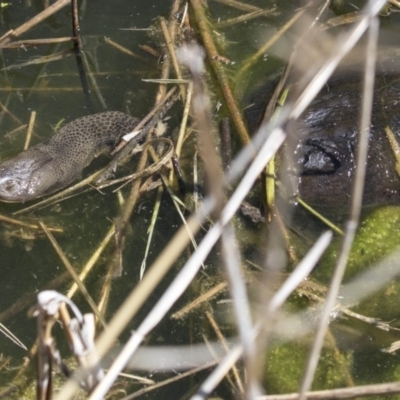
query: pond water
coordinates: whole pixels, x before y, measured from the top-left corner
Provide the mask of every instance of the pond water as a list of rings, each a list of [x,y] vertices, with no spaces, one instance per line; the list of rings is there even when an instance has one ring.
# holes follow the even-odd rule
[[[97,0],[80,2],[80,29],[87,65],[101,92],[103,106],[91,88],[92,111],[119,110],[141,118],[153,107],[158,84],[145,82],[141,79],[159,78],[162,65],[158,59],[141,50],[139,45],[160,46],[157,16],[168,16],[172,2],[152,0]],[[15,130],[29,121],[32,110],[37,113],[32,142],[36,144],[54,133],[54,128],[63,120],[69,121],[91,113],[91,107],[84,97],[74,55],[62,56],[55,61],[40,63],[41,57],[52,56],[71,49],[71,42],[57,44],[28,46],[2,50],[0,66],[0,102],[8,111],[0,113],[0,160],[6,159],[23,149],[26,129]],[[0,319],[29,349],[36,339],[36,321],[27,317],[27,309],[35,303],[33,295],[64,273],[64,266],[47,238],[42,234],[37,237],[21,237],[22,230],[1,222],[0,229],[0,266],[1,270]],[[225,71],[235,84],[234,90],[243,109],[251,92],[282,66],[290,54],[292,38],[297,34],[294,28],[288,33],[250,69],[235,79],[243,61],[252,56],[295,13],[297,6],[290,1],[276,3],[278,15],[273,18],[257,18],[225,28],[216,24],[240,16],[243,11],[209,0],[209,12],[213,19],[219,52],[231,60]],[[341,319],[332,324],[314,387],[320,389],[397,380],[399,356],[382,353],[398,336],[395,331],[385,332],[363,322]],[[121,210],[120,197],[109,188],[100,193],[95,190],[39,210],[18,215],[13,214],[32,204],[0,203],[0,214],[30,221],[42,220],[47,226],[61,227],[64,231],[53,235],[73,266],[80,270],[100,244]],[[156,192],[152,191],[141,197],[132,217],[125,245],[122,276],[113,280],[105,316],[108,321],[129,293],[138,284]],[[236,335],[229,305],[225,301],[229,296],[224,291],[206,307],[183,320],[165,319],[145,341],[150,345],[176,345],[202,342],[204,336],[215,339],[205,312],[215,307],[213,311],[227,337]],[[379,213],[363,223],[358,244],[351,257],[355,275],[387,253],[396,249],[400,234],[397,228],[397,207]],[[285,345],[273,345],[267,362],[264,382],[268,393],[296,391],[311,339],[306,337]],[[253,263],[263,265],[265,238],[264,228],[239,218],[234,225],[240,233],[241,246],[252,291],[254,280]],[[170,198],[164,194],[147,263],[151,264],[181,225],[180,219]],[[71,36],[71,10],[69,5],[23,34],[20,40]],[[43,0],[12,1],[0,9],[1,34],[18,27],[43,9]],[[395,281],[371,300],[359,306],[358,312],[372,317],[393,320],[393,326],[398,327],[395,305],[399,289]],[[221,280],[219,255],[217,250],[206,260],[206,267],[171,312],[176,311]],[[96,301],[103,295],[103,283],[113,259],[114,243],[112,239],[85,283]],[[208,374],[210,370],[148,394],[145,398],[187,398]],[[171,281],[189,254],[189,249],[176,264],[121,336],[121,344],[138,325]],[[11,357],[11,367],[22,365],[26,352],[0,334],[0,352],[4,358]],[[335,245],[322,262],[315,276],[323,285],[329,282],[329,270],[337,257],[338,235]],[[316,232],[299,234],[299,228],[294,226],[293,244],[299,243],[298,254],[305,252]],[[172,136],[181,119],[182,105],[177,103],[169,114],[167,136]],[[304,292],[294,295],[287,310],[300,310],[311,305]],[[215,397],[232,398],[239,394],[225,380],[214,393]],[[211,96],[213,116],[217,122],[228,114],[225,107],[217,107],[219,99],[217,94]],[[390,32],[398,32],[398,13],[382,19],[382,25]],[[102,155],[84,172],[85,176],[106,164],[110,156]],[[12,369],[0,370],[0,384],[7,385],[15,375]],[[145,373],[144,375],[159,381],[175,373]],[[83,312],[90,312],[89,308],[80,295],[73,299]],[[61,292],[67,292],[71,284],[68,278],[55,288]],[[252,0],[249,4],[267,9],[266,1]],[[136,166],[134,161],[122,167],[123,173]],[[58,334],[61,350],[67,354],[62,336]],[[315,287],[310,292],[323,296],[323,289]],[[379,248],[378,254],[365,251],[374,245]],[[308,215],[306,224],[315,227],[312,217]],[[122,197],[128,197],[129,188],[121,190]],[[363,1],[355,1],[352,7],[362,6]],[[125,389],[129,386],[124,381],[118,388]],[[238,140],[234,140],[235,150],[241,146]],[[124,398],[120,392],[112,398]],[[134,53],[129,54],[118,45]]]

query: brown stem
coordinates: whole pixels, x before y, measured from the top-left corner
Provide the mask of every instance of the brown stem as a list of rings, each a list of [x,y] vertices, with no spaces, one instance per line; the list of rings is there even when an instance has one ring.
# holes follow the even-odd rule
[[[194,17],[199,29],[208,58],[210,64],[219,84],[233,121],[243,145],[249,144],[249,135],[238,106],[231,90],[224,68],[218,60],[219,54],[215,45],[207,19],[203,4],[201,0],[191,0],[191,4]]]
[[[176,55],[173,41],[170,35],[165,18],[161,17],[160,18],[160,25],[168,50],[176,76],[178,79],[182,79],[182,76],[179,65]],[[181,94],[183,99],[185,99],[186,95],[186,89],[185,85],[181,84],[179,86]]]
[[[17,29],[8,31],[0,40],[0,47],[8,43],[13,39],[17,37],[26,32],[34,26],[41,22],[45,19],[49,17],[67,5],[70,4],[71,0],[59,0],[50,6],[40,13],[38,14],[27,22],[23,24]]]
[[[71,7],[72,5],[72,19],[73,41],[73,45],[75,57],[77,65],[78,72],[80,77],[82,88],[89,111],[92,113],[94,112],[94,108],[90,97],[90,93],[83,63],[81,50],[82,48],[82,44],[80,35],[80,31],[78,11],[78,0],[72,0]]]

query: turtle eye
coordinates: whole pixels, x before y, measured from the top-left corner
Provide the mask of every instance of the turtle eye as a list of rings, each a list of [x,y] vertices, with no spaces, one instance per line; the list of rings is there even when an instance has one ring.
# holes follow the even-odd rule
[[[5,189],[6,191],[11,193],[15,192],[18,188],[18,183],[17,181],[13,179],[10,179],[5,182]]]

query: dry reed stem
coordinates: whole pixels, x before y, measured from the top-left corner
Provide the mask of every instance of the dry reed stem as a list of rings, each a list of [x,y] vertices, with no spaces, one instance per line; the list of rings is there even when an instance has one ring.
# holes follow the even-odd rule
[[[193,13],[197,25],[198,25],[202,40],[207,53],[208,60],[212,69],[215,74],[226,103],[242,144],[245,145],[249,143],[249,134],[243,120],[241,111],[240,111],[232,92],[223,66],[218,60],[219,53],[218,52],[214,42],[204,8],[204,6],[201,0],[191,0],[190,4],[192,5]]]
[[[227,342],[220,329],[212,314],[208,311],[205,312],[206,316],[218,339],[227,353],[228,353],[230,349]],[[244,386],[240,377],[240,375],[238,369],[236,365],[232,365],[232,372],[238,389],[241,394],[244,394]]]
[[[80,34],[80,28],[78,12],[78,0],[71,0],[72,22],[73,49],[77,68],[81,84],[82,90],[89,113],[94,113],[94,108],[91,97],[89,88],[85,69],[83,61],[84,53],[82,53],[82,42]],[[94,79],[93,75],[91,79]],[[96,85],[96,89],[98,90]]]
[[[299,197],[297,195],[296,200],[302,207],[303,207],[312,215],[319,219],[321,221],[328,227],[338,234],[342,236],[344,235],[344,231],[337,226],[328,219],[324,217],[321,213],[318,212]]]
[[[335,27],[339,26],[344,25],[352,24],[356,22],[360,19],[359,11],[356,11],[352,13],[347,13],[344,15],[332,18],[327,21],[326,22],[324,26],[320,28],[322,30],[321,31],[329,29]]]
[[[131,400],[145,394],[155,390],[159,388],[170,384],[178,381],[185,378],[193,375],[204,370],[211,368],[217,364],[218,360],[214,361],[211,361],[205,364],[187,371],[180,373],[176,376],[154,384],[154,385],[139,390],[121,399],[122,400]]]
[[[171,186],[168,179],[167,178],[164,174],[161,174],[161,177],[165,187],[166,187],[169,194],[173,202],[177,212],[179,215],[183,224],[186,228],[188,235],[190,238],[194,250],[197,250],[197,245],[193,232],[191,232],[187,224],[186,218],[185,217],[180,207],[186,208],[185,207],[185,206],[181,200],[173,193]],[[205,266],[203,263],[202,267],[205,268]]]
[[[253,326],[250,304],[246,286],[246,281],[243,275],[241,265],[242,264],[238,246],[237,240],[234,234],[232,223],[225,226],[221,235],[220,241],[222,260],[229,285],[230,296],[233,302],[233,310],[235,317],[236,325],[244,351],[243,351],[246,374],[246,395],[251,398],[260,394],[257,369],[255,369],[257,354],[256,344],[251,333]]]
[[[99,258],[115,232],[115,227],[116,226],[112,225],[106,234],[104,238],[83,268],[79,274],[79,278],[81,282],[83,282]],[[66,296],[71,299],[77,290],[78,286],[75,282],[73,284],[67,293]]]
[[[206,292],[199,296],[194,300],[176,312],[171,315],[171,319],[181,319],[187,316],[187,314],[195,310],[206,302],[210,301],[214,297],[220,293],[225,291],[228,285],[227,282],[221,282]]]
[[[373,94],[374,88],[375,66],[379,26],[379,21],[376,17],[386,1],[380,1],[370,0],[365,8],[364,17],[369,24],[368,28],[368,41],[366,55],[366,62],[364,78],[364,84],[362,96],[362,111],[360,125],[360,136],[356,164],[356,169],[351,204],[350,218],[346,223],[345,232],[329,290],[327,296],[326,302],[309,356],[300,389],[299,400],[304,400],[306,396],[305,393],[309,391],[315,373],[327,328],[331,312],[336,301],[344,274],[347,262],[354,239],[359,220],[362,202],[366,170],[369,135],[371,121]]]
[[[0,324],[0,333],[4,335],[7,339],[11,340],[12,342],[23,349],[27,351],[28,350],[26,346],[4,325],[1,322]],[[2,365],[0,365],[0,371],[4,368],[4,364]]]
[[[316,242],[306,255],[300,262],[294,271],[281,286],[279,290],[272,296],[264,311],[261,318],[251,332],[255,341],[264,328],[272,329],[274,325],[274,316],[290,295],[310,273],[330,243],[332,236],[331,232],[325,232]],[[190,400],[203,400],[207,398],[241,356],[244,348],[240,342],[232,347],[225,357],[221,361],[217,367],[203,383],[197,393]]]
[[[146,45],[139,45],[139,49],[140,48],[144,51],[156,58],[158,59],[161,55],[161,53],[157,50],[150,46]]]
[[[242,23],[250,21],[250,20],[264,16],[270,16],[270,11],[267,11],[262,10],[258,11],[255,11],[233,18],[225,20],[220,21],[217,23],[217,27],[222,28],[224,28]]]
[[[28,126],[26,137],[24,145],[23,150],[27,150],[29,147],[33,131],[35,121],[36,117],[36,111],[32,111],[31,114]]]
[[[174,43],[172,37],[171,39],[169,28],[168,30],[167,24],[165,18],[160,17],[159,22],[160,20],[160,25],[168,51],[177,79],[181,80],[183,78],[178,61],[176,56]],[[184,101],[186,97],[186,88],[184,84],[179,84],[180,92],[181,92],[182,100]]]
[[[117,226],[116,235],[116,242],[117,244],[115,254],[117,264],[114,270],[118,277],[122,274],[123,264],[122,253],[124,248],[126,236],[126,232],[135,206],[139,198],[140,188],[142,181],[139,179],[133,182],[128,198],[124,205],[124,209],[122,211],[121,220]],[[148,157],[148,152],[143,152],[139,161],[137,168],[139,172],[145,169],[147,163]],[[149,132],[147,138],[149,139],[151,135],[151,132]]]
[[[54,237],[47,228],[41,221],[40,223],[41,227],[48,238],[54,249],[70,275],[79,288],[82,294],[96,316],[102,324],[104,328],[106,328],[106,324],[104,320],[101,315],[101,314],[92,298],[84,285],[80,280],[78,275],[61,248],[58,244]]]
[[[28,92],[53,92],[64,93],[81,91],[82,89],[80,86],[78,87],[38,87],[34,88],[26,87],[0,87],[0,93],[3,92],[9,92],[13,93],[24,92],[30,91]]]
[[[12,359],[11,357],[5,357],[7,358],[3,359],[1,364],[0,365],[0,371],[2,371]]]
[[[38,230],[42,228],[37,224],[26,223],[0,214],[0,221],[13,225],[15,225],[31,229],[33,229]],[[59,227],[47,227],[49,231],[54,232],[60,233],[64,232],[63,228]]]
[[[157,191],[156,200],[153,208],[151,221],[148,230],[148,237],[144,254],[140,270],[140,280],[142,280],[147,265],[147,257],[153,235],[153,232],[159,212],[161,203],[162,196],[164,192],[164,187],[160,186]],[[162,19],[163,22],[160,21],[161,28],[165,30],[165,32],[163,32],[164,38],[169,37],[167,43],[169,43],[171,47],[175,41],[177,23],[175,15],[178,11],[180,4],[180,0],[174,0],[172,7],[171,6],[170,19],[168,29],[165,29],[165,19]],[[170,52],[170,57],[165,57],[161,73],[161,80],[166,81],[171,81],[169,78],[170,74],[171,60],[171,54],[176,58],[174,48],[172,48]],[[166,93],[167,87],[166,82],[164,83],[160,82],[155,100],[156,104],[161,102]],[[175,67],[176,71],[180,73],[180,69]],[[180,86],[181,93],[184,93],[181,88]],[[172,149],[175,146],[171,146]]]
[[[395,167],[396,171],[400,176],[400,146],[396,137],[396,136],[392,130],[389,126],[385,126],[385,132],[391,148],[395,158],[396,162]]]
[[[389,383],[377,384],[358,386],[346,388],[306,392],[306,397],[311,400],[338,399],[347,399],[352,398],[385,395],[400,393],[400,382],[393,382]],[[298,392],[289,394],[273,395],[262,396],[257,400],[297,400],[299,396]]]
[[[246,60],[244,62],[242,66],[238,72],[237,72],[235,80],[240,81],[247,71],[253,67],[259,60],[278,40],[303,14],[305,11],[304,9],[299,11],[285,24],[270,38],[267,41],[257,52]]]
[[[126,231],[135,206],[140,194],[140,189],[142,182],[139,178],[132,185],[128,199],[125,204],[123,209],[120,223],[116,232],[116,242],[117,244],[115,254],[116,259],[118,263],[116,273],[120,276],[123,266],[122,253],[124,248]],[[141,129],[140,125],[144,126],[144,121],[149,120],[154,115],[162,110],[161,106],[168,106],[168,101],[171,97],[172,102],[174,98],[173,95],[176,88],[172,88],[165,96],[163,96],[153,109],[137,127],[135,127],[135,131]],[[139,173],[145,170],[148,158],[147,151],[142,153],[142,155],[139,161],[137,169]],[[149,128],[146,133],[148,142],[150,140],[152,132],[152,128]],[[171,157],[173,153],[173,146],[170,146],[170,150],[168,153]],[[159,93],[163,93],[164,89],[161,85]],[[119,153],[120,154],[124,152],[127,148],[132,146],[127,145],[124,150]],[[164,163],[160,162],[157,166],[161,166]],[[152,127],[151,122],[148,127]],[[176,95],[174,99],[178,99]]]
[[[163,186],[160,186],[157,190],[156,198],[155,200],[151,218],[150,220],[150,224],[147,230],[147,235],[146,246],[141,264],[140,271],[139,276],[140,274],[140,280],[142,279],[146,269],[147,263],[147,259],[150,249],[157,219],[160,211],[161,201],[164,190]]]
[[[277,128],[272,131],[247,170],[244,177],[227,203],[221,214],[221,218],[218,224],[212,226],[199,246],[197,251],[191,256],[159,300],[127,342],[102,380],[92,393],[90,400],[101,399],[112,385],[118,374],[125,366],[144,338],[160,321],[193,280],[203,262],[214,246],[222,233],[222,227],[230,221],[241,202],[265,165],[276,152],[283,142],[285,136],[281,129]],[[167,270],[176,258],[170,258],[171,255],[177,255],[176,250],[181,248],[181,244],[176,245],[174,240],[181,236],[182,227],[171,241],[169,246],[170,252],[163,257],[163,272]],[[75,384],[70,381],[64,391],[60,393],[59,399],[69,399],[75,391]],[[205,200],[202,213],[196,215],[202,222],[205,210],[211,210],[216,204],[214,195],[211,200]],[[126,311],[124,319],[128,319],[141,303],[144,299],[140,298],[140,303],[129,302],[130,309]],[[110,340],[115,332],[109,329],[107,337],[102,336],[98,339],[110,346]],[[115,323],[115,331],[123,328],[120,316]],[[99,358],[104,354],[105,348],[98,346]],[[152,269],[145,275],[142,284],[138,286],[138,292],[152,270]],[[251,157],[252,152],[247,151],[246,156]],[[164,251],[156,261],[156,265],[160,258],[166,252]],[[192,222],[192,218],[189,218],[188,225]],[[118,313],[125,307],[121,307]],[[175,245],[172,249],[171,244]]]
[[[88,77],[89,80],[92,86],[94,92],[102,108],[105,110],[107,109],[107,105],[104,98],[101,93],[100,88],[101,87],[97,84],[96,75],[96,74],[91,73],[90,63],[89,65],[85,52],[81,52],[80,55],[84,68],[85,72],[85,76]]]
[[[100,291],[99,299],[98,303],[98,307],[103,316],[104,315],[105,315],[107,308],[108,303],[111,292],[113,282],[115,278],[114,275],[113,271],[113,267],[111,264],[104,279],[104,281]]]
[[[23,48],[32,46],[47,45],[57,43],[69,42],[73,40],[73,37],[61,37],[59,38],[37,39],[26,40],[14,41],[2,46],[2,48],[10,49],[11,48]]]
[[[261,8],[247,3],[237,1],[235,0],[213,0],[215,1],[222,4],[244,11],[252,12],[265,11]]]
[[[180,227],[178,231],[170,241],[165,249],[159,255],[151,267],[144,276],[143,280],[134,288],[114,315],[108,325],[108,329],[100,334],[96,342],[96,347],[99,357],[103,357],[115,342],[117,338],[126,326],[128,324],[162,279],[187,245],[189,240],[185,227]],[[75,381],[69,380],[61,389],[55,400],[63,400],[70,399],[73,395],[78,387]],[[188,219],[189,228],[193,232],[197,231],[199,227],[198,217],[194,216]]]
[[[70,50],[66,50],[46,56],[43,56],[32,59],[26,62],[21,63],[17,64],[13,64],[7,67],[2,68],[1,71],[7,71],[15,69],[20,69],[20,68],[29,66],[33,65],[48,64],[46,63],[57,61],[73,55],[73,52]]]
[[[3,111],[12,118],[15,122],[21,126],[27,124],[25,124],[17,117],[11,112],[8,109],[3,103],[0,103],[0,106]]]
[[[4,45],[8,44],[12,39],[17,37],[26,32],[34,26],[38,24],[58,11],[67,5],[71,3],[71,0],[58,0],[53,4],[40,13],[38,14],[27,22],[23,24],[19,27],[17,29],[8,31],[0,40],[0,49]]]
[[[171,62],[170,57],[165,57],[163,61],[161,73],[160,78],[163,79],[169,79],[170,77]],[[155,101],[156,104],[160,103],[161,99],[166,95],[167,91],[167,85],[165,84],[160,84],[158,88],[158,89]]]
[[[182,119],[181,123],[177,142],[175,148],[175,152],[178,158],[179,158],[181,153],[184,139],[184,135],[186,131],[187,123],[190,111],[192,97],[193,91],[193,85],[190,81],[187,91],[187,95],[184,108]]]
[[[26,130],[26,129],[28,125],[27,124],[23,124],[25,125],[22,125],[5,134],[4,137],[12,140],[14,135],[16,135],[21,131]]]
[[[181,252],[187,245],[189,239],[186,232],[186,228],[181,227],[164,250],[160,254],[144,277],[143,281],[134,289],[126,299],[111,321],[107,333],[101,333],[97,342],[97,351],[100,357],[104,356],[126,325],[132,318],[169,269]],[[267,162],[282,144],[285,136],[281,129],[277,128],[271,132],[262,130],[254,136],[255,149],[260,147],[260,151],[248,168],[243,179],[229,201],[223,215],[222,224],[227,223],[239,206],[244,197]],[[173,299],[168,298],[168,305],[165,301],[167,297],[163,296],[158,304],[168,308],[186,287],[182,285],[182,277],[185,277],[185,285],[189,284],[193,275],[217,240],[221,232],[220,226],[215,224],[206,235],[207,239],[201,243],[195,255],[190,258],[176,280],[170,287],[166,296],[173,293]],[[228,183],[235,179],[242,174],[243,168],[250,163],[254,156],[253,144],[242,151],[233,163],[227,178]],[[196,215],[188,219],[188,226],[192,232],[197,231],[205,217],[213,208],[214,202],[209,199],[205,199],[203,207]],[[69,380],[57,396],[57,400],[71,399],[77,388],[76,382]],[[265,139],[267,133],[269,133],[267,139]],[[108,381],[103,382],[108,385]]]
[[[193,99],[195,100],[192,105],[193,116],[198,130],[199,146],[199,152],[203,161],[207,190],[214,198],[217,202],[217,206],[216,215],[218,216],[220,208],[223,203],[224,195],[223,191],[224,183],[220,157],[216,150],[215,130],[211,118],[208,100],[202,78],[201,74],[204,72],[203,55],[199,46],[187,46],[180,49],[179,56],[182,63],[189,69],[192,76],[193,86]]]
[[[138,55],[129,49],[110,39],[111,38],[104,37],[104,39],[105,43],[113,47],[119,51],[124,54],[126,54],[143,62],[147,64],[150,64],[154,66],[154,63],[153,63],[147,59]]]

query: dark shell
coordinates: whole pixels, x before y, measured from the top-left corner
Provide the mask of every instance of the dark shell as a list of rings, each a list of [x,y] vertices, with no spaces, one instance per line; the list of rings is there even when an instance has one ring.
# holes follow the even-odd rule
[[[355,162],[359,136],[362,77],[362,64],[355,62],[338,73],[331,79],[297,122],[294,129],[288,133],[298,142],[293,159],[298,168],[299,176],[297,184],[298,192],[302,199],[312,206],[331,215],[345,211],[349,207],[355,169]],[[367,169],[363,202],[363,206],[374,206],[400,203],[400,180],[395,168],[395,159],[384,129],[388,125],[400,140],[400,74],[397,70],[397,57],[391,52],[380,59],[376,75]],[[254,93],[250,101],[252,105],[247,112],[250,127],[254,130],[261,119],[265,105],[277,82],[276,78]]]

